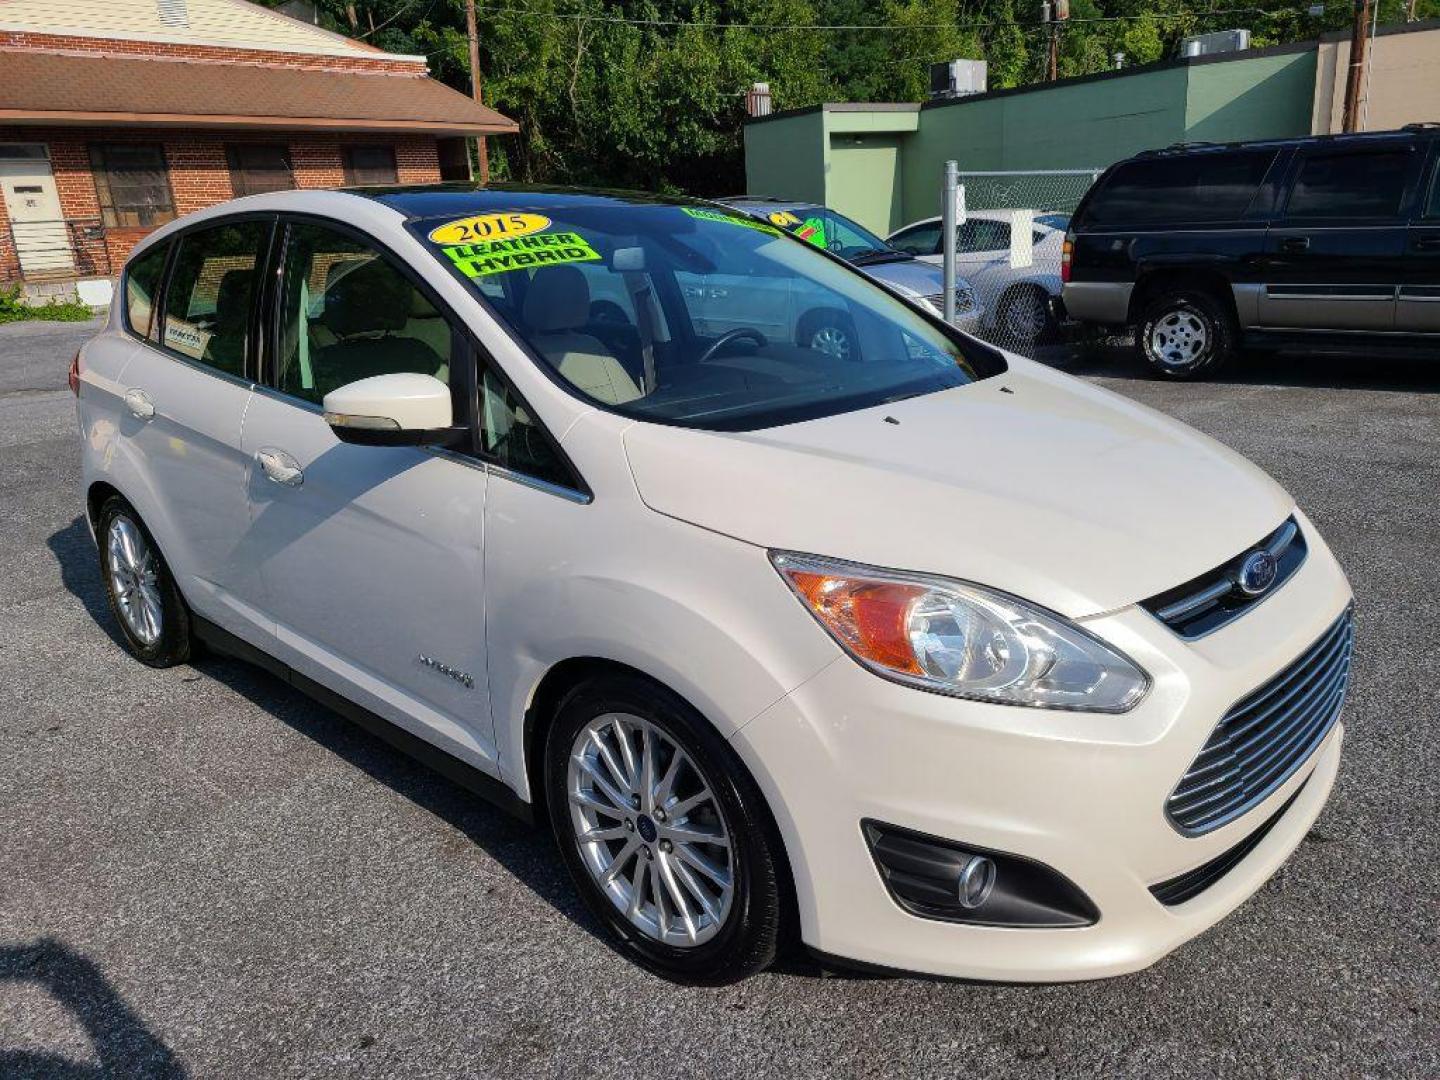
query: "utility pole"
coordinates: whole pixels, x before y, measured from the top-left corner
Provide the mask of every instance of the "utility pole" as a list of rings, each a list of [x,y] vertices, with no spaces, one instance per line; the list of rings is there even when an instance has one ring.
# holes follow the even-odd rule
[[[1047,25],[1049,30],[1047,68],[1047,79],[1052,82],[1058,80],[1058,63],[1059,25],[1069,17],[1069,0],[1042,0],[1042,19]]]
[[[1367,43],[1371,11],[1370,0],[1354,0],[1354,18],[1350,48],[1350,55],[1342,121],[1342,132],[1357,132],[1360,122],[1360,96],[1364,81],[1367,58]]]
[[[472,95],[477,104],[483,104],[479,57],[479,47],[476,16],[475,0],[466,0],[470,73],[472,86]],[[488,183],[489,176],[488,155],[486,138],[483,134],[476,137],[479,167],[479,179],[482,184]]]

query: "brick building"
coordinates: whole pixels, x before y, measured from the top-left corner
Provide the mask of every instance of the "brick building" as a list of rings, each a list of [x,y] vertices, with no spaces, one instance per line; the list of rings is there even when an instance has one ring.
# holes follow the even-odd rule
[[[391,54],[242,0],[0,0],[0,284],[22,280],[29,285],[111,277],[133,245],[151,229],[179,215],[241,195],[284,188],[419,183],[469,178],[466,138],[515,131],[515,123],[429,77],[424,57]]]

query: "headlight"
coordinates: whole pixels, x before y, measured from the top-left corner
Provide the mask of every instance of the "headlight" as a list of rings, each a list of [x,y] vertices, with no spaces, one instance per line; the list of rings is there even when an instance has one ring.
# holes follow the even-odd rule
[[[998,703],[1071,710],[1118,713],[1134,708],[1149,688],[1149,677],[1127,657],[1067,620],[1007,594],[948,579],[878,569],[841,561],[787,552],[771,552],[773,564],[814,617],[849,654],[876,673],[901,683],[946,694]]]

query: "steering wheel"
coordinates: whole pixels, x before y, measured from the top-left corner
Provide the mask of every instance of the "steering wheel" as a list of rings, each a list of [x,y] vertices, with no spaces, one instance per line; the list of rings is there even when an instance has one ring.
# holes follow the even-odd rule
[[[768,346],[768,340],[762,333],[755,329],[746,327],[741,327],[725,333],[715,340],[701,355],[696,362],[702,364],[709,361],[726,346],[736,341],[744,339],[752,340],[760,349]]]

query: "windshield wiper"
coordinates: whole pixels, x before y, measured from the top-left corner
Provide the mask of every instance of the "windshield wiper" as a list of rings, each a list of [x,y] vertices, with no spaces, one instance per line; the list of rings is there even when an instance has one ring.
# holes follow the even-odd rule
[[[874,265],[907,260],[913,257],[908,254],[895,250],[871,250],[852,257],[850,261],[855,265]]]

